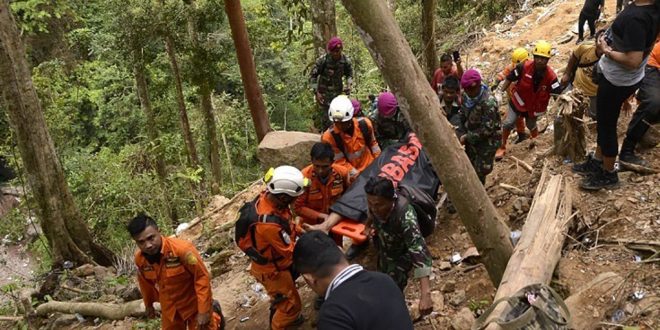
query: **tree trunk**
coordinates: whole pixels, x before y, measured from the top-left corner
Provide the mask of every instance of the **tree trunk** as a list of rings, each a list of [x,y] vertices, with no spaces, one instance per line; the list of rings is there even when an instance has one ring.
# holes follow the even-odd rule
[[[498,286],[512,252],[512,246],[509,240],[510,231],[498,214],[459,143],[451,126],[441,112],[438,98],[430,87],[407,42],[388,8],[384,2],[379,0],[341,0],[357,25],[365,43],[387,82],[394,92],[404,114],[426,149],[437,172],[475,245],[483,257],[483,262],[493,283]]]
[[[165,37],[165,45],[173,75],[176,89],[176,98],[179,110],[179,116],[182,134],[186,147],[189,167],[196,168],[199,166],[199,160],[194,140],[190,128],[187,111],[184,99],[181,76],[176,55],[173,37],[169,35]]]
[[[138,299],[120,304],[89,302],[70,302],[50,301],[39,305],[36,309],[37,315],[45,317],[53,313],[78,314],[91,317],[99,317],[108,320],[122,320],[128,317],[141,317],[145,315],[145,307],[142,299]]]
[[[163,195],[163,204],[168,216],[171,221],[170,226],[174,227],[177,221],[176,211],[174,205],[170,200],[166,183],[167,174],[165,165],[159,140],[159,135],[154,112],[151,105],[148,90],[145,69],[141,52],[141,48],[134,50],[134,74],[136,81],[137,92],[141,107],[145,114],[146,120],[146,129],[149,141],[153,146],[153,152],[155,160],[155,166],[156,172]]]
[[[557,264],[561,256],[561,250],[571,216],[572,204],[572,195],[568,183],[563,182],[561,174],[549,177],[548,170],[544,168],[529,212],[522,230],[522,234],[515,248],[494,298],[496,300],[510,296],[525,286],[538,283],[549,284]],[[493,311],[489,319],[501,318],[506,304],[499,304]],[[492,323],[485,329],[501,329],[497,324]]]
[[[391,12],[393,14],[395,13],[397,8],[397,4],[396,0],[387,0],[387,7]]]
[[[335,4],[335,0],[310,0],[310,5],[312,25],[312,33],[315,50],[315,54],[317,58],[326,53],[326,44],[332,37],[337,35],[336,23]]]
[[[203,113],[205,121],[207,141],[209,145],[209,159],[211,166],[211,170],[214,181],[211,187],[212,194],[219,194],[222,181],[221,165],[219,155],[220,151],[219,146],[219,141],[217,135],[216,121],[212,103],[212,89],[208,86],[200,87],[201,101],[201,109]]]
[[[422,42],[424,61],[426,68],[426,76],[428,81],[431,81],[434,71],[437,66],[437,56],[435,44],[435,22],[436,0],[422,0]]]
[[[256,69],[241,7],[240,0],[225,0],[225,10],[228,18],[235,47],[246,98],[248,103],[255,128],[258,142],[262,141],[265,136],[271,129],[268,116],[262,96],[257,76]]]
[[[219,144],[217,136],[216,121],[213,110],[212,99],[212,88],[208,81],[199,82],[196,82],[198,89],[198,93],[200,97],[200,106],[205,123],[206,131],[206,140],[208,144],[209,153],[208,157],[210,164],[213,181],[211,185],[211,192],[214,194],[219,194],[222,180],[221,165],[219,155]],[[188,32],[193,48],[193,53],[199,52],[201,46],[199,44],[195,18],[193,13],[196,9],[196,4],[194,0],[190,0],[185,2],[190,5],[192,9],[188,16],[187,27]]]
[[[75,204],[67,183],[52,140],[49,134],[39,99],[33,85],[24,47],[21,40],[7,0],[0,0],[0,78],[0,94],[8,115],[10,123],[15,133],[18,146],[31,189],[38,206],[37,213],[40,217],[43,230],[52,250],[53,264],[56,268],[66,261],[71,261],[78,265],[93,262],[106,266],[112,265],[113,255],[111,251],[93,242],[89,229]]]

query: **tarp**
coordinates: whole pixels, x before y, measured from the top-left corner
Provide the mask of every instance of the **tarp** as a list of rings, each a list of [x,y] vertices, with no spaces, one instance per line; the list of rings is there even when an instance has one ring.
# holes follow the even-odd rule
[[[405,142],[401,142],[391,145],[384,149],[379,157],[359,175],[357,179],[338,201],[330,207],[330,210],[350,219],[365,221],[367,217],[367,204],[364,186],[370,177],[377,176],[387,177],[397,184],[414,186],[435,197],[440,184],[440,180],[432,167],[431,163],[415,133],[410,133]]]

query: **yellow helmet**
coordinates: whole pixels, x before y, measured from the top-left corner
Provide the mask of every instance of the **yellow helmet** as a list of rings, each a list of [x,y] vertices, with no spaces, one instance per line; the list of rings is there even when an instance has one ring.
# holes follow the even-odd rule
[[[516,65],[520,63],[523,62],[529,58],[529,56],[528,52],[525,48],[519,47],[514,50],[512,54],[512,62],[515,66]]]
[[[551,53],[552,47],[550,43],[544,40],[538,40],[535,45],[533,52],[534,57],[535,56],[539,56],[547,58],[551,58],[552,57]]]

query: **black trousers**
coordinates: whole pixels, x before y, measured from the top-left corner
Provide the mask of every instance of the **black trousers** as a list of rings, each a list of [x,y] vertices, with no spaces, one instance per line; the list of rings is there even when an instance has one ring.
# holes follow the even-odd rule
[[[652,66],[647,66],[645,70],[645,76],[641,83],[637,96],[639,102],[639,106],[633,115],[628,127],[624,143],[631,143],[635,145],[640,141],[648,129],[650,124],[652,125],[660,121],[660,69]]]
[[[637,89],[640,86],[641,82],[631,86],[616,86],[606,79],[604,75],[600,74],[597,94],[596,98],[597,102],[597,144],[601,149],[603,155],[607,157],[616,157],[618,153],[617,124],[621,108],[623,104]]]
[[[587,22],[590,30],[590,36],[594,37],[595,33],[595,25],[596,21],[600,14],[599,11],[595,16],[588,14],[583,13],[585,12],[581,12],[579,16],[578,27],[578,37],[579,39],[583,39],[584,33],[584,25],[585,21]]]

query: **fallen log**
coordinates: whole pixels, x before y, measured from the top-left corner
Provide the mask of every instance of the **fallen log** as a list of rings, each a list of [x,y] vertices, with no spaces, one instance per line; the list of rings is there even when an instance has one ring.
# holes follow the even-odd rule
[[[527,218],[522,230],[521,238],[515,247],[495,296],[494,300],[509,297],[525,286],[538,283],[549,284],[556,266],[561,256],[561,252],[568,224],[571,220],[572,196],[569,184],[563,180],[561,175],[550,176],[546,168],[544,168]],[[486,322],[504,317],[505,304],[498,304]],[[502,329],[499,325],[492,323],[485,329]]]
[[[623,278],[617,274],[612,272],[599,274],[594,280],[584,286],[577,292],[566,299],[565,302],[571,314],[571,320],[570,324],[572,329],[593,329],[598,328],[598,322],[602,320],[606,309],[611,305],[611,298],[619,289],[624,282]]]
[[[575,89],[559,96],[553,106],[558,109],[556,118],[554,122],[554,145],[553,150],[555,154],[563,158],[567,158],[574,162],[577,162],[583,159],[586,151],[586,128],[582,118],[586,109],[589,105],[587,97]]]
[[[127,317],[131,316],[136,317],[144,316],[145,312],[145,308],[142,299],[120,304],[85,302],[70,302],[50,301],[40,305],[36,309],[37,315],[42,316],[46,316],[52,313],[58,312],[68,314],[74,314],[78,313],[84,316],[98,317],[109,320],[122,320]]]
[[[649,167],[621,161],[619,161],[621,168],[628,171],[632,171],[643,175],[649,175],[656,174],[660,173],[660,170],[653,168]]]

